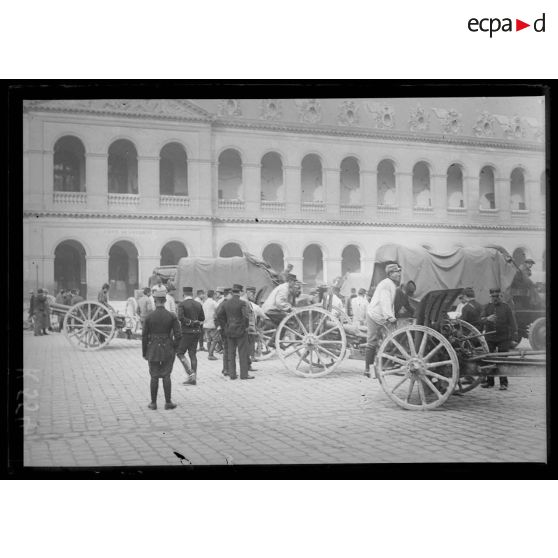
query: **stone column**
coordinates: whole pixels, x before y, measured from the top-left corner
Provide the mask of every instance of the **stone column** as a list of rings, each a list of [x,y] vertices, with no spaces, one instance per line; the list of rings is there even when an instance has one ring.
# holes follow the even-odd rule
[[[246,211],[251,214],[259,214],[260,210],[261,192],[261,165],[258,163],[243,163],[243,196]]]
[[[340,168],[323,168],[324,174],[325,182],[324,186],[325,194],[326,212],[332,216],[339,217],[340,213]]]
[[[35,149],[31,149],[25,154],[28,162],[27,179],[28,183],[26,188],[28,193],[27,199],[29,204],[29,209],[38,209],[43,208],[44,199],[43,198],[43,184],[44,180],[43,169],[43,154],[42,150]]]
[[[432,203],[435,215],[438,220],[446,220],[447,216],[447,206],[448,202],[447,189],[447,175],[443,174],[431,174],[431,193]]]
[[[369,220],[376,220],[377,216],[378,197],[377,192],[377,171],[367,170],[361,170],[360,176],[361,182],[363,206],[364,206],[364,219]]]
[[[87,198],[87,205],[88,209],[99,210],[106,210],[108,203],[108,153],[86,153],[86,175],[85,179]]]
[[[285,193],[286,209],[288,217],[299,217],[301,213],[301,166],[286,166],[284,167],[285,181]]]
[[[413,198],[413,188],[412,179],[413,177],[412,173],[396,172],[396,185],[399,202],[399,217],[403,220],[411,220],[413,215],[413,207],[414,203]]]
[[[160,156],[138,156],[138,191],[140,198],[140,208],[144,211],[154,212],[157,213],[159,208],[159,198],[160,194],[159,179]]]
[[[43,207],[48,208],[53,208],[53,184],[54,180],[53,173],[53,156],[54,152],[51,150],[44,150],[43,155]]]
[[[529,212],[529,221],[534,224],[543,224],[542,212],[545,208],[543,202],[540,191],[540,180],[525,180],[525,197],[526,207]]]
[[[208,216],[212,214],[212,200],[213,196],[212,167],[210,159],[194,159],[189,161],[188,170],[188,193],[190,200],[190,213]]]
[[[104,283],[108,282],[108,256],[104,255],[100,255],[94,256],[90,255],[86,255],[86,263],[87,299],[90,300],[97,300],[98,293]]]
[[[511,218],[511,203],[510,182],[509,178],[497,178],[495,181],[495,189],[496,207],[499,211],[500,220],[504,222],[509,222]]]

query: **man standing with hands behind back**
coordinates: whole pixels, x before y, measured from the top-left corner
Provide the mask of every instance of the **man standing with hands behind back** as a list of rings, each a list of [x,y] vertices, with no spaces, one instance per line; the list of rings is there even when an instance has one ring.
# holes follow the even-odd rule
[[[183,287],[184,300],[178,306],[178,317],[181,327],[182,337],[179,349],[177,355],[189,377],[183,384],[186,385],[197,385],[197,358],[196,353],[199,340],[202,333],[202,329],[205,318],[202,305],[193,299],[193,287]],[[185,354],[186,350],[190,358],[191,369],[186,360]]]

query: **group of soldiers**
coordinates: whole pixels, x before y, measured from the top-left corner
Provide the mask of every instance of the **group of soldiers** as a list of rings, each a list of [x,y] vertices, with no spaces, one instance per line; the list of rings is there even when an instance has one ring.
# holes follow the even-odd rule
[[[142,338],[142,356],[148,361],[151,378],[151,398],[150,409],[157,409],[158,380],[162,378],[166,402],[165,409],[172,409],[177,406],[172,402],[170,377],[175,356],[179,359],[187,375],[184,385],[198,385],[198,347],[203,346],[203,338],[207,341],[208,360],[218,360],[215,355],[216,345],[221,342],[223,357],[222,376],[229,380],[250,380],[256,378],[249,373],[256,370],[252,367],[258,335],[256,325],[258,320],[269,319],[277,325],[294,305],[299,284],[295,274],[287,273],[284,282],[274,288],[261,309],[255,302],[256,287],[236,284],[229,288],[219,287],[208,291],[205,300],[201,299],[199,290],[195,299],[192,286],[183,287],[183,300],[176,305],[176,313],[164,307],[169,295],[167,288],[161,283],[156,284],[149,290],[156,308],[143,319]]]
[[[60,289],[56,297],[50,295],[47,289],[40,288],[35,291],[29,291],[30,298],[29,301],[28,320],[32,324],[35,336],[48,335],[48,331],[53,332],[54,330],[51,323],[52,307],[53,303],[69,306],[76,304],[84,300],[80,295],[78,289]],[[58,314],[58,331],[61,332],[63,327],[64,314]]]

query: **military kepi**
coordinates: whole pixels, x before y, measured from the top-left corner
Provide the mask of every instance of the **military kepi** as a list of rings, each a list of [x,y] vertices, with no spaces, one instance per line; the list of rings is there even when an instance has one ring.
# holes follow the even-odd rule
[[[186,287],[183,287],[183,294],[187,294],[189,295],[193,294],[193,288],[188,286],[184,286]]]
[[[386,275],[394,272],[402,271],[399,265],[394,263],[390,264],[387,264],[385,268]]]
[[[162,285],[157,285],[152,288],[151,293],[154,299],[155,298],[166,298],[167,293],[167,289]]]
[[[243,286],[239,284],[233,284],[232,288],[232,292],[235,293],[239,293],[243,291]]]
[[[501,289],[499,288],[492,288],[489,290],[490,294],[499,294],[501,293]]]

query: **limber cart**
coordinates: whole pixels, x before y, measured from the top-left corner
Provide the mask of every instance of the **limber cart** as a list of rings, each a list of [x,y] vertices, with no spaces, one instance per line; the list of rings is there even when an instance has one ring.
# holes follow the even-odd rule
[[[95,301],[83,301],[71,306],[55,303],[50,306],[52,313],[58,316],[64,316],[63,331],[70,343],[80,349],[88,351],[101,349],[109,344],[116,335],[118,331],[124,329],[126,321],[125,317],[99,302]]]
[[[378,350],[375,362],[375,374],[384,391],[393,402],[406,409],[415,410],[433,409],[441,405],[453,394],[460,395],[472,390],[489,376],[519,376],[542,375],[546,372],[545,351],[514,351],[507,353],[490,353],[483,334],[470,324],[458,319],[450,319],[447,313],[462,289],[447,289],[430,292],[421,299],[414,322],[387,332]],[[366,332],[351,325],[342,313],[331,312],[331,298],[326,296],[324,304],[295,309],[283,319],[276,330],[274,343],[280,358],[286,367],[298,375],[306,377],[321,377],[335,370],[346,358],[363,360],[366,347]]]

